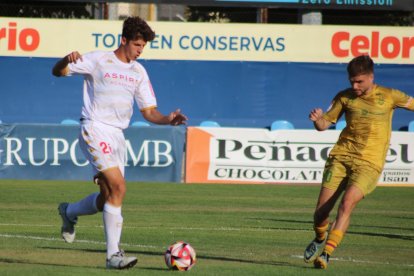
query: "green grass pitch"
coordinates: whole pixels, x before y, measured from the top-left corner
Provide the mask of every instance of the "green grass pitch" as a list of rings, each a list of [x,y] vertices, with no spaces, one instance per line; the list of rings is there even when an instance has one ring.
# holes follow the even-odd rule
[[[175,275],[180,272],[195,275],[323,275],[414,275],[414,188],[379,187],[357,207],[351,221],[351,226],[342,243],[336,251],[326,271],[315,270],[312,266],[304,263],[302,259],[303,250],[313,237],[312,224],[312,215],[319,190],[319,186],[253,185],[215,185],[156,183],[127,183],[128,189],[123,209],[124,225],[121,246],[127,253],[138,257],[138,266],[126,271],[106,271],[105,266],[105,248],[101,214],[79,217],[76,242],[67,245],[60,237],[61,222],[57,210],[58,203],[64,201],[76,201],[97,190],[96,186],[90,182],[0,180],[0,275],[102,275],[119,274],[136,275]],[[163,254],[168,245],[177,240],[188,241],[197,251],[197,264],[188,272],[169,271],[164,263]]]

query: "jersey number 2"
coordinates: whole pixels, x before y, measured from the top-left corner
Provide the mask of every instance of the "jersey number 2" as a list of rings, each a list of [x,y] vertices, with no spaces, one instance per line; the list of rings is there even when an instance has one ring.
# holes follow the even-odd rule
[[[99,144],[101,148],[103,153],[106,154],[112,153],[112,149],[111,149],[110,145],[105,142],[102,142]]]

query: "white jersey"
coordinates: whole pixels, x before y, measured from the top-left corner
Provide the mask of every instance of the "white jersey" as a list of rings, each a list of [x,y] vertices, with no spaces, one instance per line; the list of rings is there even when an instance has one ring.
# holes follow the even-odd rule
[[[147,73],[144,67],[136,61],[132,61],[128,64],[119,60],[113,52],[99,51],[95,51],[82,55],[82,60],[69,64],[69,75],[84,75],[84,81],[82,118],[86,120],[95,121],[118,128],[124,129],[128,127],[133,111],[134,98],[137,103],[140,110],[156,107],[156,99]]]

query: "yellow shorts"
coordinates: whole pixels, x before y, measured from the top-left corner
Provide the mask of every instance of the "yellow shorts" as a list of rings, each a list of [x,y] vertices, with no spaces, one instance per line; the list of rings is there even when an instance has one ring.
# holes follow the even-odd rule
[[[332,156],[328,158],[325,166],[322,183],[323,187],[333,190],[337,190],[342,184],[347,186],[354,185],[360,189],[365,196],[372,192],[376,187],[379,178],[381,174],[381,170],[367,161],[348,156]]]

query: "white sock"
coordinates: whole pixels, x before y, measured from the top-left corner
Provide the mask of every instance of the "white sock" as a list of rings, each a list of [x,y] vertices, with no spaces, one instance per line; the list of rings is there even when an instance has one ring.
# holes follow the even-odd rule
[[[71,220],[75,220],[77,216],[87,215],[91,215],[97,213],[98,209],[96,205],[96,200],[99,194],[99,192],[97,192],[89,195],[83,199],[77,202],[69,204],[66,210],[66,214],[69,219]]]
[[[103,213],[103,218],[105,234],[106,238],[107,250],[107,257],[108,259],[114,254],[120,251],[119,246],[122,229],[123,218],[121,214],[121,207],[116,207],[105,202]]]

